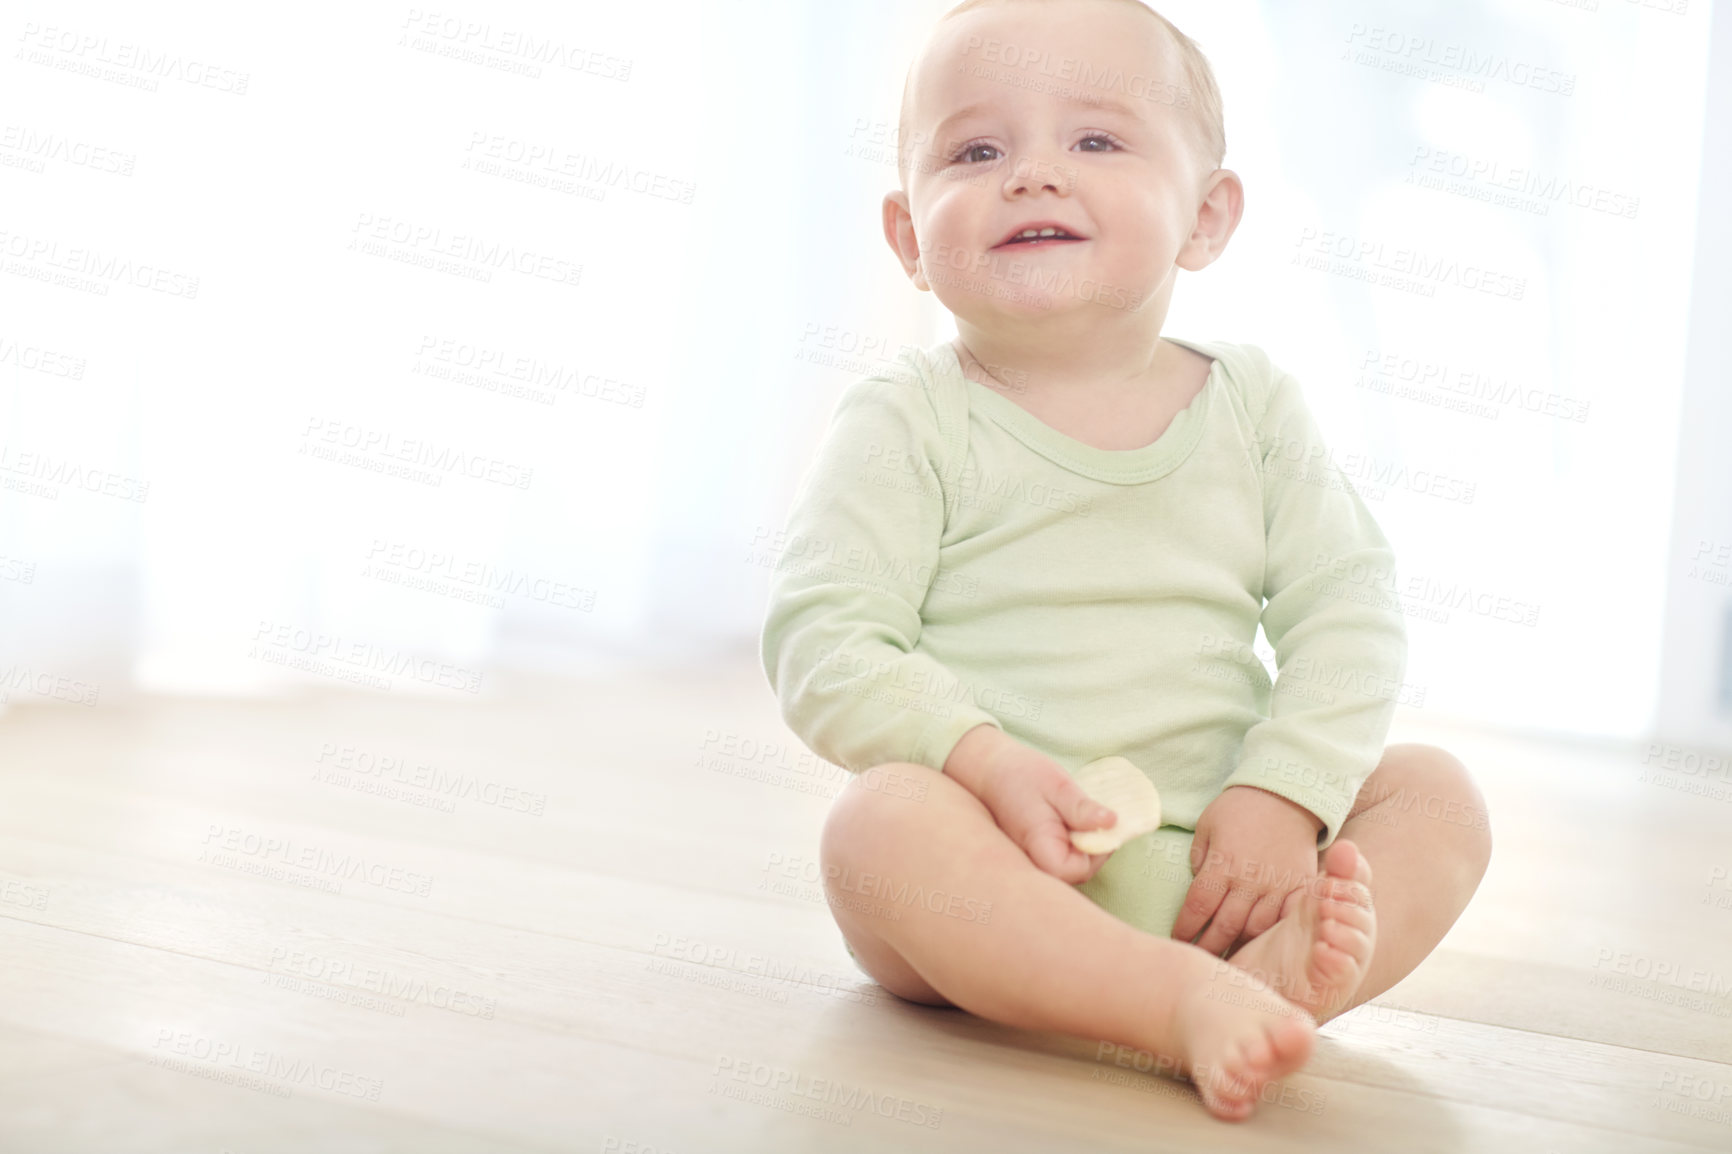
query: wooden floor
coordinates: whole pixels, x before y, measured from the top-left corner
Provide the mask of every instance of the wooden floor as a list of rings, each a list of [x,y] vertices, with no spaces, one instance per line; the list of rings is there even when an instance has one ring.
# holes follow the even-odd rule
[[[120,707],[17,708],[0,719],[0,1150],[132,1152],[615,1151],[619,1154],[794,1151],[1608,1151],[1732,1150],[1732,804],[1643,779],[1643,751],[1511,740],[1404,714],[1390,738],[1442,743],[1474,769],[1491,804],[1497,852],[1477,900],[1442,947],[1396,990],[1325,1027],[1315,1059],[1244,1126],[1212,1122],[1184,1085],[1119,1065],[1089,1040],[1025,1033],[891,999],[852,966],[820,896],[814,859],[822,816],[841,779],[793,742],[757,669],[620,683],[524,687],[506,704],[413,700],[373,693],[264,704],[161,700]]]

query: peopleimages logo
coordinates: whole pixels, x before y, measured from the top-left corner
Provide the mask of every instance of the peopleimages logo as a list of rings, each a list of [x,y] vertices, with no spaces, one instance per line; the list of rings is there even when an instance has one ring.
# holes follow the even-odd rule
[[[390,688],[378,675],[407,677],[428,685],[479,694],[484,673],[419,657],[387,647],[348,640],[341,636],[262,619],[256,630],[249,655],[276,664],[322,674],[342,672],[370,677],[377,687]]]
[[[14,663],[0,672],[0,703],[7,701],[13,692],[23,692],[79,705],[94,706],[99,702],[100,686],[67,676],[34,669]]]
[[[967,702],[997,715],[1038,720],[1044,707],[1044,700],[956,678],[946,681],[943,673],[917,667],[911,669],[899,661],[892,662],[876,655],[869,656],[821,645],[815,653],[820,669],[837,674],[837,679],[816,688],[823,689],[840,688],[852,684],[860,688],[870,685],[877,690],[896,689],[930,705],[943,704],[948,717],[948,703]],[[906,708],[921,708],[911,702],[892,701]]]
[[[10,474],[26,479],[25,485],[52,499],[58,499],[60,486],[142,503],[148,499],[150,483],[145,481],[32,450],[20,451],[8,444],[0,444],[0,474]]]
[[[293,1086],[310,1084],[328,1092],[374,1102],[381,1098],[383,1080],[277,1051],[165,1027],[158,1031],[153,1054],[146,1056],[150,1064],[184,1073],[203,1074],[219,1072],[227,1077],[216,1079],[288,1098]]]
[[[319,456],[322,447],[350,450],[361,456],[433,470],[435,477],[454,474],[521,489],[528,489],[535,473],[533,468],[464,451],[452,446],[415,438],[401,438],[387,430],[373,429],[340,420],[308,417],[300,453]]]
[[[1086,277],[1078,278],[1069,271],[992,253],[939,243],[921,249],[921,265],[931,283],[961,284],[965,288],[984,290],[986,285],[1004,285],[1035,290],[1048,295],[1032,298],[1033,302],[1045,301],[1050,296],[1120,309],[1135,309],[1145,300],[1142,292]],[[962,279],[948,275],[947,270],[965,273]],[[983,275],[984,280],[976,282],[967,278]]]
[[[1388,245],[1383,241],[1304,226],[1295,244],[1296,252],[1292,262],[1317,271],[1338,271],[1358,279],[1375,280],[1383,273],[1394,277],[1393,287],[1418,286],[1434,296],[1437,285],[1448,285],[1516,302],[1524,300],[1527,278],[1413,248]],[[1314,262],[1332,260],[1342,267],[1323,267]]]
[[[1485,51],[1463,44],[1439,41],[1434,37],[1373,25],[1353,23],[1347,35],[1346,42],[1366,55],[1354,58],[1361,64],[1380,60],[1400,64],[1421,74],[1426,69],[1458,74],[1478,82],[1498,81],[1558,96],[1573,96],[1577,75],[1543,67],[1493,51]]]
[[[839,1080],[819,1077],[743,1057],[724,1055],[717,1058],[712,1074],[711,1092],[731,1097],[747,1097],[743,1092],[748,1086],[763,1091],[767,1095],[786,1095],[786,1105],[771,1099],[757,1103],[798,1110],[800,1099],[933,1129],[941,1127],[943,1111],[941,1107]],[[851,1119],[850,1113],[824,1119],[847,1125]]]
[[[135,262],[130,258],[92,248],[68,247],[63,250],[59,241],[7,231],[0,231],[0,253],[23,263],[8,267],[8,271],[30,277],[33,267],[43,274],[35,279],[48,279],[47,269],[59,269],[68,274],[95,277],[102,295],[106,295],[108,285],[124,283],[139,288],[189,300],[196,299],[200,283],[198,277],[156,265]]]
[[[360,747],[323,741],[313,762],[326,768],[324,775],[315,769],[315,779],[392,796],[398,789],[435,798],[449,804],[462,799],[503,810],[543,816],[548,794],[518,788],[484,776],[461,771],[449,771],[431,763],[398,755],[382,754]]]
[[[297,842],[293,839],[265,835],[241,828],[212,823],[207,830],[201,860],[233,869],[236,858],[251,859],[267,867],[299,870],[334,881],[353,880],[378,887],[419,896],[428,896],[433,880],[431,876],[348,853],[338,853],[325,847]]]
[[[476,279],[490,280],[492,271],[510,271],[552,283],[576,286],[581,282],[584,265],[554,255],[486,239],[474,234],[450,233],[443,228],[362,212],[351,230],[350,249],[378,256],[396,255],[410,263],[451,271],[435,258],[449,257],[469,272],[479,274]]]
[[[1194,102],[1189,87],[1158,77],[1097,64],[1078,57],[1056,56],[1045,46],[1024,46],[991,38],[970,36],[961,54],[976,61],[972,68],[965,63],[957,68],[976,76],[1026,80],[1036,77],[1075,86],[1071,87],[1025,83],[1015,86],[1078,95],[1088,102],[1100,101],[1102,90],[1124,93],[1133,99],[1185,109]]]

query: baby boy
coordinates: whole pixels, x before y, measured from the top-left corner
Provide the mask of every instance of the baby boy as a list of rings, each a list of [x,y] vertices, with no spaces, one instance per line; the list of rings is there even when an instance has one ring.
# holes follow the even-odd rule
[[[821,854],[831,911],[861,969],[900,998],[1147,1051],[1195,1083],[1206,1109],[1224,1120],[1248,1118],[1266,1085],[1304,1065],[1318,1024],[1391,988],[1436,946],[1476,889],[1491,854],[1483,801],[1459,760],[1431,745],[1384,745],[1406,667],[1406,642],[1388,539],[1330,459],[1297,382],[1257,347],[1162,336],[1179,271],[1200,272],[1221,256],[1241,217],[1244,187],[1227,169],[1220,92],[1198,47],[1140,0],[968,0],[942,17],[909,74],[902,107],[900,188],[884,197],[883,232],[907,276],[955,315],[956,340],[905,352],[895,369],[848,386],[796,495],[771,592],[760,657],[788,724],[816,753],[853,771],[822,831]],[[1072,779],[1082,765],[1114,754],[1131,760],[1160,791],[1164,825],[1108,854],[1083,854],[1069,836],[1117,822]],[[1252,647],[1260,625],[1276,655],[1273,682]]]

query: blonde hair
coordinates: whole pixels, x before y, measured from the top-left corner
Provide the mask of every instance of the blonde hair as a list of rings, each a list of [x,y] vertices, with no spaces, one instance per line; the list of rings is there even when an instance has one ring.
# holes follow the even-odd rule
[[[1139,9],[1158,21],[1177,47],[1183,64],[1187,92],[1201,157],[1211,171],[1221,166],[1226,150],[1222,97],[1209,62],[1198,45],[1158,12],[1141,0],[1107,0]],[[898,168],[902,186],[906,189],[911,147],[908,132],[914,71],[918,60],[909,69],[904,85],[898,129]],[[940,16],[940,23],[975,9],[1008,3],[1061,3],[1075,0],[965,0]]]

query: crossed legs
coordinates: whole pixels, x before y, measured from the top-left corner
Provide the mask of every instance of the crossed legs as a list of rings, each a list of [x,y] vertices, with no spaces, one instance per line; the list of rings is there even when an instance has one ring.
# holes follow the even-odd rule
[[[1053,1031],[1137,1047],[1175,1060],[1175,1072],[1191,1074],[1210,1109],[1221,1117],[1247,1117],[1261,1084],[1301,1066],[1312,1048],[1312,1019],[1244,972],[1186,943],[1140,931],[1101,909],[1073,887],[1043,872],[1000,830],[981,801],[955,781],[927,767],[896,763],[854,778],[835,801],[823,831],[820,853],[832,913],[864,970],[889,991],[911,1002],[957,1007],[1013,1027]],[[1490,840],[1482,797],[1458,759],[1435,746],[1392,745],[1361,791],[1338,839],[1352,842],[1359,856],[1336,859],[1369,866],[1369,887],[1376,914],[1376,947],[1357,989],[1332,1012],[1339,1013],[1390,988],[1430,953],[1465,907],[1489,862]],[[873,774],[898,774],[925,784],[925,790],[873,788]],[[907,891],[920,886],[921,902],[885,902],[882,895]]]

